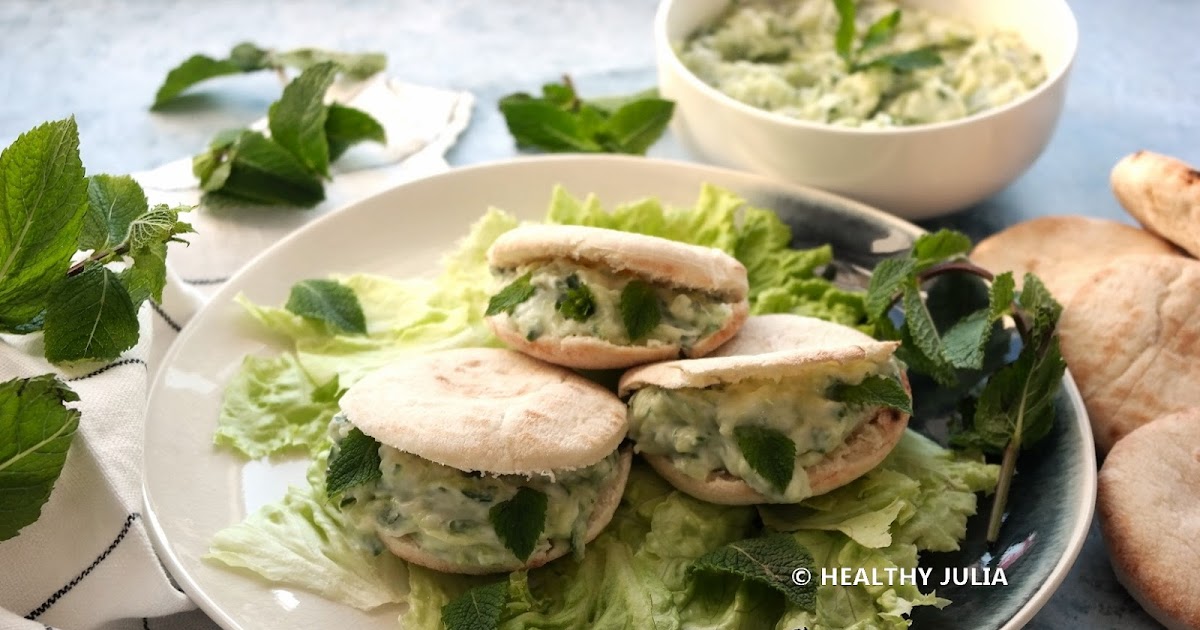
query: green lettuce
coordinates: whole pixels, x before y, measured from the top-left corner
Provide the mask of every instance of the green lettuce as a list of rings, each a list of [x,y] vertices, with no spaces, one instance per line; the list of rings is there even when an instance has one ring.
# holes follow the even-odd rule
[[[338,383],[332,380],[322,388],[307,375],[291,352],[274,357],[246,356],[240,369],[226,389],[214,439],[216,444],[231,447],[251,458],[259,458],[292,448],[307,448],[314,457],[324,445],[323,439],[330,421],[337,411],[336,394]]]

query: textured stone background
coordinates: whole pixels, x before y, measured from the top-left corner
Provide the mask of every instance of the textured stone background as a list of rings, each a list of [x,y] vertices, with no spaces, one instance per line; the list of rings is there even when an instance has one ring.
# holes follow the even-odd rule
[[[0,3],[0,146],[41,121],[75,114],[82,132],[84,161],[91,172],[123,173],[145,169],[196,151],[219,129],[243,125],[261,116],[280,88],[273,75],[218,79],[161,114],[146,110],[167,69],[194,52],[222,55],[235,43],[249,39],[272,47],[315,46],[388,52],[390,72],[413,82],[471,90],[479,99],[473,122],[449,157],[453,165],[471,164],[516,155],[494,105],[499,96],[514,90],[529,90],[568,71],[586,94],[643,88],[654,81],[651,24],[655,0],[389,0],[294,1],[6,0]],[[1049,148],[1026,175],[991,200],[932,225],[950,225],[980,237],[1021,219],[1044,214],[1080,213],[1129,221],[1108,191],[1108,171],[1119,157],[1145,147],[1200,162],[1200,57],[1194,46],[1200,3],[1190,0],[1074,0],[1082,40],[1063,119]],[[1096,528],[1065,584],[1029,627],[1041,629],[1076,628],[1157,628],[1115,582]],[[668,137],[651,154],[687,158]]]

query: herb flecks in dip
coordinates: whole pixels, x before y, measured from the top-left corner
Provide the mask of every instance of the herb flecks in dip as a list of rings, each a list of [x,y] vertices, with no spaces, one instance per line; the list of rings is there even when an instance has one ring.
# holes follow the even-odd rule
[[[966,23],[920,9],[881,1],[858,2],[856,28],[859,38],[871,24],[899,9],[902,16],[891,37],[871,50],[872,58],[934,46],[943,63],[906,71],[890,66],[851,68],[836,50],[835,35],[840,19],[831,0],[796,0],[781,2],[755,1],[736,4],[718,23],[690,38],[679,52],[682,62],[705,83],[746,104],[793,118],[850,127],[880,128],[941,122],[962,118],[1012,101],[1047,80],[1043,60],[1016,33],[978,29]]]
[[[449,563],[483,566],[511,563],[515,555],[501,540],[488,516],[492,508],[513,498],[522,487],[546,494],[547,504],[544,528],[532,554],[544,552],[553,545],[569,545],[578,552],[582,551],[587,528],[601,491],[619,472],[617,451],[594,465],[570,471],[557,471],[551,476],[493,475],[463,471],[436,463],[382,444],[379,449],[381,478],[348,489],[342,500],[342,511],[363,534],[410,538],[422,551]],[[334,451],[354,426],[339,414],[331,424],[330,433],[334,441]]]
[[[881,365],[860,361],[843,365],[833,364],[804,375],[774,380],[752,379],[713,387],[668,389],[650,385],[637,391],[629,401],[630,436],[639,452],[667,457],[676,468],[688,476],[703,480],[714,474],[727,473],[742,480],[769,499],[796,503],[812,494],[804,468],[816,464],[841,445],[855,430],[879,412],[880,406],[855,406],[830,399],[836,385],[855,385],[874,375],[896,378],[900,372],[893,361]],[[745,427],[767,430],[794,445],[794,469],[791,477],[782,490],[756,471],[744,452],[739,429]]]
[[[722,328],[732,315],[732,306],[719,295],[644,282],[630,275],[610,272],[559,260],[534,263],[516,268],[493,271],[504,285],[526,280],[534,291],[508,311],[512,325],[530,341],[545,335],[552,337],[584,336],[597,338],[617,345],[678,345],[685,349]],[[642,323],[631,331],[630,322]],[[630,290],[632,284],[643,291]]]

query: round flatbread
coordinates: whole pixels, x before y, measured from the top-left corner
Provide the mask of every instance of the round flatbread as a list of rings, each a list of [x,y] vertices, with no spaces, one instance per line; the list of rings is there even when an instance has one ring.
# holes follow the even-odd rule
[[[625,405],[607,389],[571,371],[539,361],[511,350],[472,348],[416,354],[393,363],[363,378],[344,394],[339,405],[352,424],[380,442],[431,461],[466,471],[482,471],[497,474],[532,474],[591,466],[613,452],[626,434]]]
[[[1098,451],[1105,453],[1126,434],[1156,418],[1200,404],[1200,361],[1200,319],[1194,316],[1200,305],[1200,262],[1177,256],[1127,256],[1100,269],[1068,304],[1058,326],[1063,355],[1085,401]]]
[[[1036,274],[1060,302],[1067,302],[1094,272],[1118,256],[1148,254],[1172,255],[1178,252],[1170,243],[1142,229],[1110,220],[1078,216],[1053,216],[1037,218],[1019,223],[980,241],[970,255],[972,261],[994,273],[1012,271],[1019,289],[1026,273]]]
[[[490,565],[459,564],[448,562],[424,551],[408,537],[402,538],[379,536],[391,552],[405,560],[440,572],[476,575],[508,572],[539,567],[565,555],[572,550],[570,544],[554,544],[550,549],[534,554],[525,563],[515,560],[511,563]],[[584,543],[589,543],[599,535],[611,520],[623,496],[631,466],[632,454],[626,448],[618,461],[617,473],[600,492],[587,526]]]
[[[1181,160],[1148,151],[1138,151],[1120,160],[1111,171],[1110,180],[1114,195],[1125,209],[1149,230],[1178,245],[1194,256],[1200,257],[1200,172]]]
[[[1101,526],[1115,572],[1119,580],[1148,613],[1170,630],[1188,630],[1200,628],[1200,583],[1191,578],[1200,567],[1196,543],[1200,538],[1200,409],[1194,408],[1158,419],[1130,433],[1112,449],[1099,472],[1097,506]]]
[[[754,378],[778,381],[789,376],[804,374],[822,363],[868,361],[875,363],[889,359],[899,344],[892,342],[879,342],[855,329],[814,318],[795,315],[778,314],[750,317],[736,337],[706,358],[646,365],[627,371],[620,381],[619,392],[624,397],[643,387],[651,385],[669,389],[707,387]],[[844,443],[819,462],[805,469],[813,495],[824,494],[856,479],[882,462],[900,440],[908,424],[909,415],[890,408],[884,408],[850,435]],[[680,472],[665,455],[645,455],[645,459],[676,488],[702,500],[725,505],[750,505],[773,502],[741,479],[724,472],[714,472],[705,479],[698,479]],[[902,374],[901,379],[906,390],[910,391],[907,377]]]
[[[488,261],[492,267],[505,269],[536,261],[562,259],[601,269],[637,275],[658,283],[688,289],[716,293],[731,302],[744,301],[748,292],[747,272],[741,262],[718,249],[687,244],[663,238],[609,229],[583,226],[532,224],[513,229],[501,235],[488,251]]]

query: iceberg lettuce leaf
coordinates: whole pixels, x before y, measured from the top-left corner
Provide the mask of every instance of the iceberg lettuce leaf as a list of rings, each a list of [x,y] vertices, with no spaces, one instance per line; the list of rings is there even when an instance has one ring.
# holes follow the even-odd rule
[[[259,458],[290,449],[308,449],[313,456],[322,444],[330,421],[337,410],[336,402],[332,396],[322,396],[319,385],[302,369],[294,354],[287,353],[274,357],[248,356],[225,390],[214,439],[216,444],[236,449],[251,458]]]

